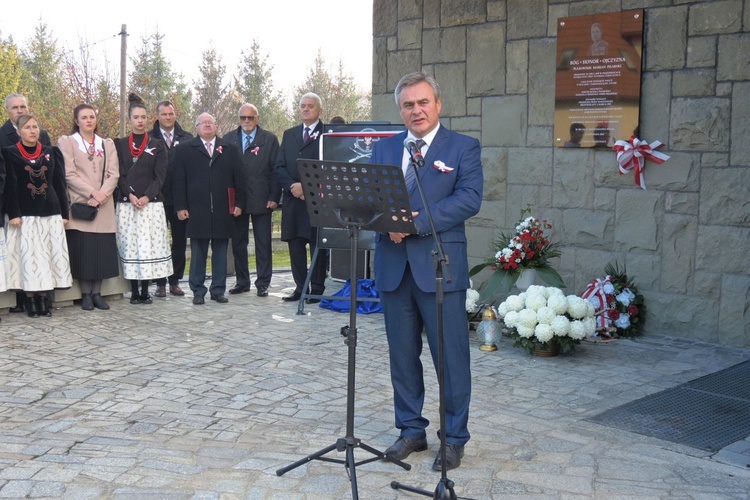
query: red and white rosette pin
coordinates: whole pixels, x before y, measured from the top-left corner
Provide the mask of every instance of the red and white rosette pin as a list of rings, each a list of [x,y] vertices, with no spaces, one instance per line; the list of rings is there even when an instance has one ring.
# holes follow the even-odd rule
[[[617,158],[620,174],[624,174],[634,169],[635,182],[638,186],[645,190],[646,188],[644,172],[645,172],[645,160],[647,159],[659,164],[663,163],[671,157],[655,150],[664,145],[659,141],[655,141],[650,144],[646,141],[641,140],[633,135],[628,141],[618,140],[613,147],[613,151],[617,151]]]

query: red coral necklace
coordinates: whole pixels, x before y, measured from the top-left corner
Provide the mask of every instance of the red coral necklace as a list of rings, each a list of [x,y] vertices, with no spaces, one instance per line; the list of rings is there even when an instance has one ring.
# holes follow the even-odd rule
[[[133,158],[134,163],[138,161],[148,143],[148,132],[144,133],[144,137],[142,142],[141,142],[140,146],[136,147],[134,141],[134,135],[131,131],[129,138],[129,144],[130,152]]]
[[[20,140],[16,145],[22,157],[27,160],[31,163],[35,163],[37,159],[41,156],[42,151],[42,147],[41,143],[37,142],[35,150],[33,153],[28,153]]]
[[[86,146],[87,153],[88,155],[88,160],[93,162],[93,158],[95,153],[95,135],[90,144],[81,134],[81,138]]]

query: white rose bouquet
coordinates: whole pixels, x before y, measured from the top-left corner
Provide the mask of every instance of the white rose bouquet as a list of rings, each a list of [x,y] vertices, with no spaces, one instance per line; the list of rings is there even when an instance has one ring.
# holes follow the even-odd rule
[[[560,288],[537,286],[532,285],[525,293],[510,296],[498,306],[498,314],[510,332],[510,336],[515,339],[514,347],[522,347],[532,352],[536,349],[549,349],[556,346],[564,353],[574,349],[582,339],[593,334],[596,330],[595,307],[591,302],[575,295],[566,296]]]

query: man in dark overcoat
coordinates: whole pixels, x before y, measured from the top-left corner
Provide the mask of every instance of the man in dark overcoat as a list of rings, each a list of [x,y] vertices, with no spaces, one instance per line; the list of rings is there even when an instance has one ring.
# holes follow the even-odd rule
[[[5,97],[5,106],[6,112],[9,118],[0,128],[0,149],[14,145],[20,140],[17,130],[17,122],[20,117],[30,113],[26,97],[21,94],[14,93]],[[12,313],[20,313],[24,312],[24,303],[26,296],[25,292],[20,291],[16,293],[16,305],[8,310]],[[44,146],[51,146],[51,140],[46,130],[40,130],[39,142]],[[50,301],[53,294],[49,294]]]
[[[310,255],[314,253],[317,241],[317,230],[311,226],[296,162],[299,158],[310,159],[319,159],[319,141],[324,127],[320,118],[322,107],[320,97],[313,93],[307,93],[299,100],[299,112],[303,124],[290,128],[284,132],[276,164],[276,173],[279,184],[283,190],[281,239],[288,243],[292,272],[296,287],[293,293],[281,300],[288,301],[297,301],[301,298],[302,290],[307,274],[307,245],[310,245]],[[325,289],[327,250],[320,249],[312,272],[309,292],[314,295],[322,295]],[[319,299],[307,299],[308,303],[319,302]]]
[[[186,261],[186,231],[187,223],[178,219],[174,205],[172,190],[173,167],[176,148],[180,143],[187,142],[193,138],[192,134],[184,130],[177,121],[174,106],[170,101],[161,101],[156,105],[157,117],[150,136],[162,139],[167,147],[168,155],[168,163],[167,174],[162,189],[162,196],[166,218],[169,223],[171,232],[171,252],[173,267],[173,274],[167,278],[156,279],[157,288],[155,296],[160,297],[166,297],[166,285],[168,280],[170,293],[175,296],[184,296],[184,292],[179,285],[179,281],[183,278]]]
[[[242,162],[236,147],[218,137],[216,120],[208,113],[202,113],[196,120],[197,137],[178,146],[175,153],[173,177],[173,198],[178,218],[187,221],[187,234],[191,242],[191,262],[189,272],[189,284],[194,295],[193,304],[203,304],[206,293],[210,291],[210,299],[221,303],[229,302],[224,294],[226,289],[227,257],[228,242],[234,231],[234,217],[240,216],[246,203],[246,191],[242,169]],[[212,252],[212,277],[210,289],[204,285],[209,244]]]
[[[223,137],[238,148],[242,157],[243,172],[246,177],[246,204],[241,215],[235,218],[236,230],[232,243],[236,276],[236,285],[228,292],[233,295],[250,291],[250,277],[248,261],[249,224],[252,220],[255,253],[256,273],[255,285],[258,297],[267,297],[272,275],[272,212],[278,205],[282,191],[275,179],[274,165],[279,149],[279,142],[275,135],[259,126],[260,117],[257,107],[246,102],[239,107],[240,126]]]

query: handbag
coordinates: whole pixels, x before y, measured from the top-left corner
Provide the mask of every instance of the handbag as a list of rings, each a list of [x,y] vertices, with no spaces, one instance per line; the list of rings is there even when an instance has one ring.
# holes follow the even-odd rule
[[[73,219],[88,221],[93,221],[96,217],[100,208],[92,206],[85,203],[73,203],[70,208],[70,212]]]
[[[96,217],[100,208],[98,207],[91,206],[86,203],[72,203],[70,206],[70,214],[73,219],[88,221],[93,221]],[[103,144],[102,149],[103,153],[102,174],[102,184],[104,183],[106,167],[106,151]]]

